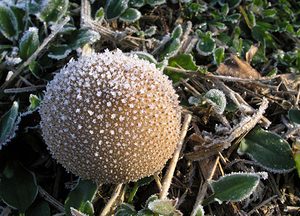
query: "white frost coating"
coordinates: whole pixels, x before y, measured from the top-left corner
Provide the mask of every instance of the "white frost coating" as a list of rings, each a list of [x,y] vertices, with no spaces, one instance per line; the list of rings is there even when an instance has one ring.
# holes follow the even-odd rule
[[[45,96],[40,108],[42,133],[47,145],[54,158],[68,170],[84,178],[91,179],[99,183],[118,183],[138,180],[143,177],[148,176],[162,169],[167,160],[171,157],[179,139],[181,112],[177,96],[168,78],[152,64],[133,55],[126,55],[119,50],[113,52],[105,51],[105,53],[81,57],[77,61],[71,60],[68,65],[61,70],[47,86]],[[62,133],[63,129],[69,129],[68,133]],[[69,101],[68,106],[62,101]],[[66,117],[61,119],[61,115]]]
[[[35,27],[29,27],[28,32],[36,32],[37,34],[38,31],[39,30]]]
[[[93,111],[89,110],[88,111],[89,115],[93,116],[92,115],[95,113]]]

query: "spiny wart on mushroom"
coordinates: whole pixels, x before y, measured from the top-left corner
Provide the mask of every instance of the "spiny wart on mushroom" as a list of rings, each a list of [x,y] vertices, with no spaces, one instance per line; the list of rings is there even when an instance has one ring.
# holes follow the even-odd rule
[[[46,143],[53,157],[69,171],[85,179],[91,179],[98,183],[123,183],[136,180],[149,176],[162,169],[167,161],[172,155],[179,139],[181,111],[177,96],[169,79],[152,64],[145,60],[138,59],[136,55],[127,55],[118,50],[114,52],[108,52],[81,57],[76,61],[72,60],[61,70],[47,86],[44,98],[40,108],[42,133]]]

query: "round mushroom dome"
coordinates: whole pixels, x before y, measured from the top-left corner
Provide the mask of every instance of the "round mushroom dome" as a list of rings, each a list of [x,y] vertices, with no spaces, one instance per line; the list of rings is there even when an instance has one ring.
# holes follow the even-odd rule
[[[105,53],[80,57],[77,61],[71,60],[54,78],[47,86],[43,102],[40,107],[41,125],[43,137],[53,157],[69,171],[83,178],[92,180],[98,183],[123,183],[136,180],[149,176],[162,169],[167,161],[172,155],[179,140],[181,113],[178,98],[169,79],[152,64],[133,55],[128,55],[118,50],[114,52],[105,51]]]

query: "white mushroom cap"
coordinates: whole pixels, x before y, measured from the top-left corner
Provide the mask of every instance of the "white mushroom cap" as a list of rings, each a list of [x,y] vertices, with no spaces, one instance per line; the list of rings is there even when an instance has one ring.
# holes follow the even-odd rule
[[[178,98],[168,78],[152,64],[133,55],[126,55],[119,50],[112,52],[107,51],[104,53],[81,57],[76,61],[70,61],[66,67],[61,70],[47,86],[45,96],[40,108],[42,133],[46,143],[53,157],[69,171],[85,179],[91,179],[98,183],[122,183],[136,180],[149,176],[162,169],[167,161],[172,155],[179,139],[181,111],[179,105]]]

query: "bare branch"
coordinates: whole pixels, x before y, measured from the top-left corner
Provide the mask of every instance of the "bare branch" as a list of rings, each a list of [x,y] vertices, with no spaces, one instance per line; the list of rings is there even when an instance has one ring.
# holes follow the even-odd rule
[[[117,184],[115,188],[113,193],[110,199],[102,211],[99,216],[104,216],[111,215],[108,213],[110,213],[112,209],[115,204],[117,199],[119,196],[123,185],[121,184]]]
[[[168,192],[169,189],[171,184],[174,173],[179,157],[182,147],[186,134],[188,130],[189,125],[192,119],[192,115],[190,114],[186,114],[184,120],[181,133],[180,140],[178,144],[172,159],[171,160],[166,174],[162,185],[162,189],[159,196],[161,200],[167,198]]]

